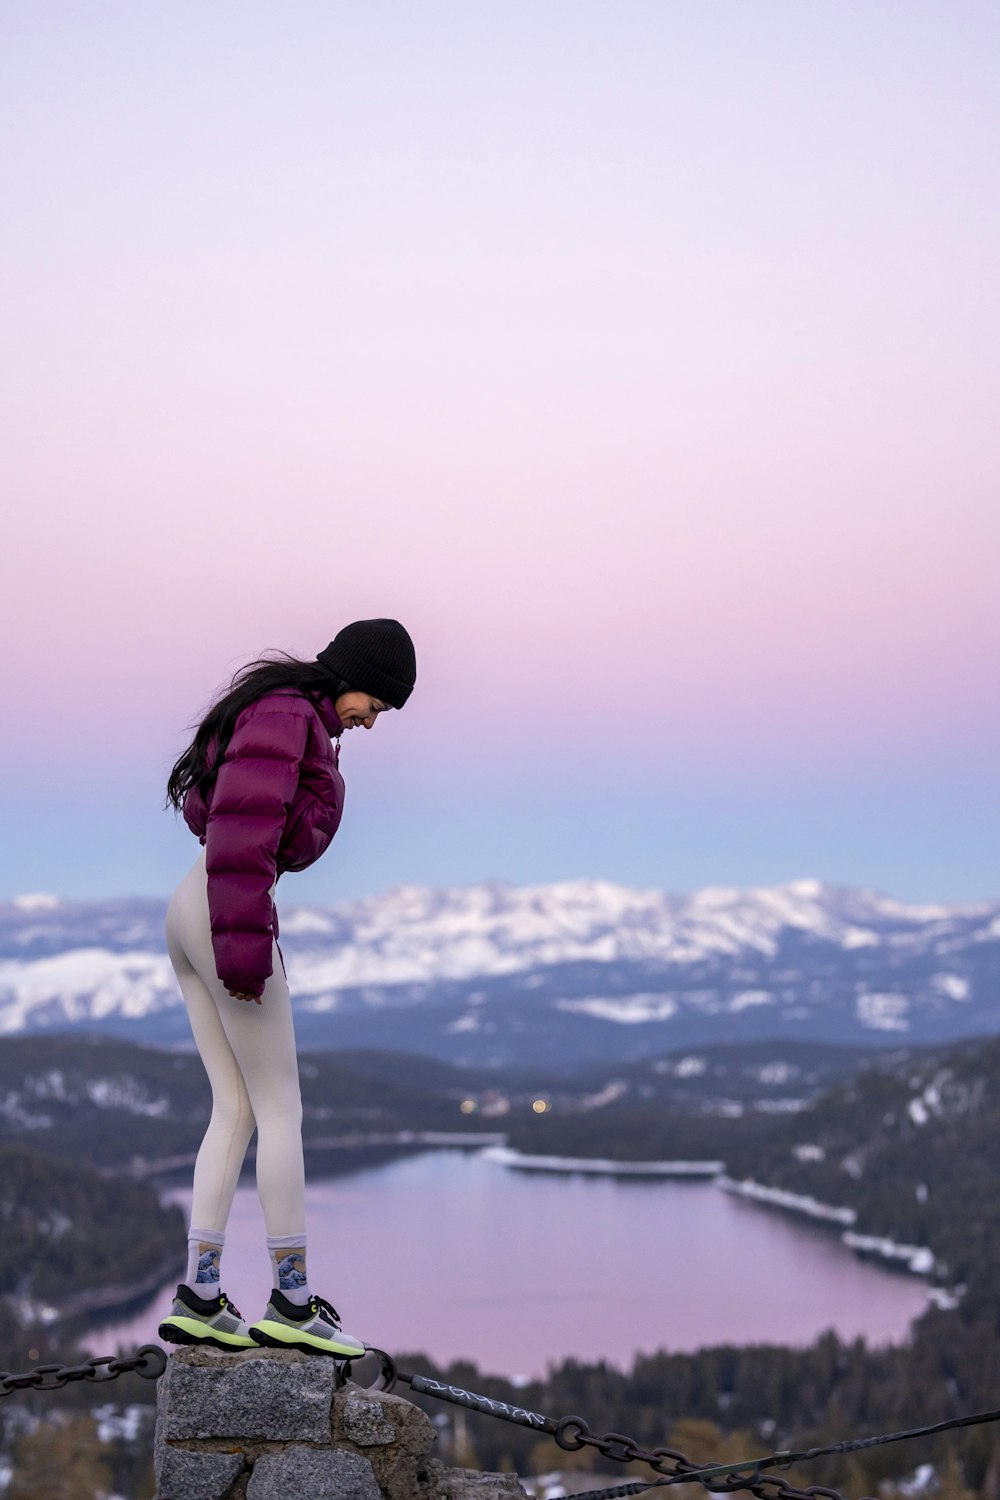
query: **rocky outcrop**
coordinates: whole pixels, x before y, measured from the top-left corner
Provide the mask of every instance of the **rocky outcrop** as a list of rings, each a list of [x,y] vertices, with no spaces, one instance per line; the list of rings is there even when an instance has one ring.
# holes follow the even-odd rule
[[[335,1362],[292,1351],[262,1350],[231,1354],[191,1347],[171,1355],[159,1386],[154,1460],[158,1500],[338,1500],[516,1500],[527,1495],[514,1476],[448,1468],[430,1456],[435,1437],[433,1425],[421,1410],[396,1394],[368,1391],[349,1382],[340,1386]]]

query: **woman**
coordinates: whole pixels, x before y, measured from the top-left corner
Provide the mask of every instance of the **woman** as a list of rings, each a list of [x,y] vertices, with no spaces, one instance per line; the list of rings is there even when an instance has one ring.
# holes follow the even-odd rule
[[[186,1276],[158,1333],[167,1341],[233,1350],[270,1344],[351,1359],[364,1353],[364,1344],[343,1332],[335,1308],[311,1290],[307,1274],[301,1108],[293,1023],[273,895],[280,874],[310,866],[326,850],[340,823],[345,789],[332,739],[360,725],[370,730],[381,713],[403,707],[415,683],[415,653],[408,632],[392,618],[349,623],[311,663],[287,655],[253,662],[236,674],[227,693],[209,710],[169,777],[166,803],[179,809],[204,849],[169,901],[166,925],[168,951],[213,1092],[211,1118],[195,1164]],[[274,1284],[264,1316],[250,1327],[220,1289],[220,1268],[227,1220],[250,1136],[257,1129],[256,1173]]]

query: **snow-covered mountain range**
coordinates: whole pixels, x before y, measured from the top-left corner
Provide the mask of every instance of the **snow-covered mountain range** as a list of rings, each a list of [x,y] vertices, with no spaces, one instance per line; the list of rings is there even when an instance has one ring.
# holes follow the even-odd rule
[[[523,887],[492,881],[454,889],[406,886],[331,909],[279,903],[283,947],[302,1045],[391,1047],[476,1063],[635,1058],[715,1041],[783,1036],[839,1042],[920,1043],[1000,1031],[1000,902],[973,906],[905,905],[877,893],[805,880],[755,889],[707,888],[685,897],[590,879]],[[0,903],[0,1033],[96,1026],[147,1041],[183,1041],[189,1036],[185,1013],[164,948],[164,901],[130,899],[82,902],[35,894]]]

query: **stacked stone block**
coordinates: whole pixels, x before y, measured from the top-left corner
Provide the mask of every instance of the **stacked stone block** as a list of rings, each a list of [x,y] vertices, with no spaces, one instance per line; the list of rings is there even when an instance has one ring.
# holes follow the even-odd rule
[[[154,1460],[158,1500],[360,1500],[514,1500],[527,1494],[514,1476],[447,1468],[430,1455],[435,1438],[433,1425],[419,1408],[395,1394],[367,1391],[349,1382],[338,1388],[335,1362],[294,1351],[263,1350],[231,1354],[191,1347],[171,1355],[159,1386]]]

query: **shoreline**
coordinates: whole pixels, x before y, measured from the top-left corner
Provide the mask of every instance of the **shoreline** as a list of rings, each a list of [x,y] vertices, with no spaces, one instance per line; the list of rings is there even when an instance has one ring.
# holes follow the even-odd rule
[[[929,1280],[937,1271],[937,1260],[929,1247],[899,1243],[886,1236],[858,1233],[853,1227],[858,1218],[854,1209],[825,1204],[808,1195],[800,1195],[784,1189],[771,1188],[752,1179],[735,1180],[723,1174],[716,1181],[723,1190],[765,1206],[773,1207],[832,1226],[838,1224],[845,1225],[838,1237],[842,1244],[861,1258],[886,1261],[887,1267],[925,1280],[928,1302],[942,1310],[953,1310],[960,1302],[965,1288],[935,1285]]]
[[[628,1177],[638,1176],[671,1179],[715,1180],[724,1169],[724,1163],[720,1161],[621,1161],[610,1158],[575,1158],[528,1154],[503,1145],[487,1146],[479,1154],[481,1159],[517,1170],[566,1174],[606,1175]]]
[[[40,1309],[41,1321],[51,1323],[82,1316],[89,1319],[98,1314],[115,1314],[156,1293],[162,1285],[183,1274],[183,1255],[179,1254],[164,1259],[157,1268],[139,1281],[128,1286],[117,1285],[84,1289],[58,1305],[45,1305]]]
[[[402,1130],[391,1132],[349,1132],[338,1136],[304,1138],[303,1152],[338,1150],[352,1151],[372,1147],[397,1146],[427,1148],[442,1147],[473,1150],[505,1143],[506,1136],[498,1132],[427,1131]],[[120,1167],[101,1168],[102,1175],[127,1177],[136,1180],[146,1180],[194,1166],[197,1151],[162,1158],[135,1158]],[[243,1173],[256,1162],[256,1141],[249,1145],[243,1164]]]

